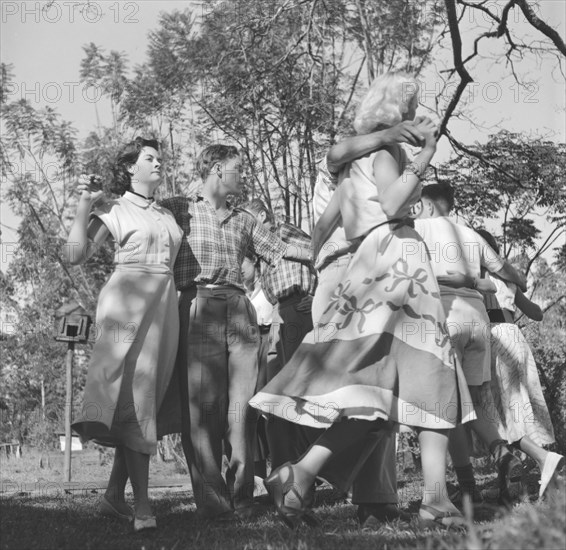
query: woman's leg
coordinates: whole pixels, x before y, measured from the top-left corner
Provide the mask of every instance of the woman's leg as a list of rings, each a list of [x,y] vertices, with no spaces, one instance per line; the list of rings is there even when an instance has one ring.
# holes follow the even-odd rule
[[[125,487],[129,476],[123,447],[118,446],[115,449],[113,464],[107,488],[104,497],[111,504],[113,509],[119,513],[127,516],[131,516],[132,512],[131,508],[125,503]]]
[[[481,386],[469,386],[470,395],[471,395],[477,417],[477,419],[471,422],[471,426],[477,434],[483,441],[487,445],[499,468],[502,463],[512,463],[514,471],[520,469],[520,462],[518,458],[513,455],[511,448],[499,432],[494,420],[490,415],[486,407],[482,405]]]
[[[448,430],[435,430],[421,429],[419,432],[419,442],[420,446],[424,483],[424,491],[422,503],[435,509],[441,512],[451,512],[459,516],[457,508],[452,504],[447,495],[446,480],[446,453],[448,445]],[[428,513],[421,511],[421,515],[426,518]]]
[[[333,455],[349,447],[360,439],[366,436],[375,426],[375,422],[360,420],[348,419],[334,424],[320,436],[312,446],[293,466],[294,487],[298,494],[300,501],[296,502],[292,491],[288,496],[284,504],[290,507],[300,508],[303,500],[311,488],[318,474]]]
[[[469,386],[470,393],[474,404],[477,419],[472,421],[471,425],[478,435],[489,448],[490,453],[494,459],[498,474],[499,492],[499,502],[507,506],[512,504],[514,498],[518,496],[524,491],[522,463],[520,459],[513,454],[512,449],[507,440],[503,439],[496,425],[495,420],[489,413],[489,408],[483,405],[480,386]]]
[[[473,502],[477,502],[481,501],[481,497],[476,488],[473,466],[470,460],[470,453],[468,436],[466,428],[462,425],[458,425],[452,430],[450,430],[448,447],[453,466],[456,474],[461,495],[467,494],[471,497]]]
[[[149,501],[148,493],[149,469],[150,455],[134,451],[124,446],[124,451],[125,459],[134,494],[134,505],[136,517],[141,518],[152,516],[153,514]]]
[[[540,470],[542,471],[544,466],[545,461],[548,455],[548,451],[539,446],[527,436],[523,436],[519,441],[513,442],[512,446],[518,448],[529,456],[536,461],[538,465]]]
[[[477,434],[488,447],[495,441],[498,441],[503,439],[498,430],[495,420],[490,415],[487,409],[483,406],[481,396],[481,386],[468,386],[472,399],[477,417],[476,420],[471,421],[471,426]]]

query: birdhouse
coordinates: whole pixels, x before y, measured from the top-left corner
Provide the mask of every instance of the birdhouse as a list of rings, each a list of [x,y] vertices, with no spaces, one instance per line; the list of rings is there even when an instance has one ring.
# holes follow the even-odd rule
[[[91,318],[81,306],[74,300],[66,303],[56,311],[55,315],[56,321],[56,329],[55,340],[63,342],[84,343],[88,341],[89,330],[92,322]]]

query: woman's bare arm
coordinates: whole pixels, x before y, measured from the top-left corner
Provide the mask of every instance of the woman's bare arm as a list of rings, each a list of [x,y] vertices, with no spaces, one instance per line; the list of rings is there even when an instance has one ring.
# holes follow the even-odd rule
[[[89,221],[91,206],[103,196],[103,192],[99,190],[93,190],[93,184],[91,184],[89,176],[81,176],[79,180],[78,190],[81,194],[77,208],[77,212],[63,251],[63,256],[66,261],[74,266],[83,263],[91,257],[96,249],[101,244],[108,238],[110,234],[107,228],[99,218],[95,218]]]

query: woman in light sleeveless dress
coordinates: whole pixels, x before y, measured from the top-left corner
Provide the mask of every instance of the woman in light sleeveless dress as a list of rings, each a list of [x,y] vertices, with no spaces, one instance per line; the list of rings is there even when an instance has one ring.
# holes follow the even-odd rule
[[[426,247],[407,219],[410,209],[420,196],[420,178],[436,149],[435,126],[425,120],[421,127],[427,141],[412,165],[406,166],[406,157],[399,146],[385,148],[351,163],[341,174],[341,184],[316,228],[314,238],[322,243],[341,215],[348,240],[360,239],[361,243],[315,330],[307,335],[289,363],[250,403],[267,414],[274,414],[304,425],[329,428],[297,463],[283,465],[265,481],[282,517],[290,526],[301,520],[315,522],[308,511],[312,496],[312,484],[317,474],[333,455],[349,447],[367,434],[379,420],[388,420],[414,427],[419,431],[425,487],[419,516],[446,524],[460,522],[462,516],[445,495],[447,431],[460,422],[475,418],[464,376],[450,345],[438,287],[430,266]],[[365,133],[415,117],[418,86],[414,79],[402,73],[393,73],[377,78],[357,113],[358,133]]]
[[[127,145],[118,159],[115,170],[116,181],[111,189],[122,197],[110,200],[90,211],[91,207],[102,195],[84,176],[79,183],[80,198],[75,219],[67,243],[67,258],[73,265],[86,261],[96,245],[111,237],[115,243],[115,269],[100,294],[97,309],[95,343],[89,364],[81,414],[73,424],[73,429],[85,440],[91,439],[103,445],[116,447],[113,467],[107,490],[100,503],[100,513],[133,520],[135,531],[155,527],[156,523],[148,499],[149,458],[157,450],[157,417],[173,372],[178,341],[179,324],[177,299],[172,270],[183,235],[171,213],[154,202],[153,193],[161,181],[160,158],[156,141],[137,138]],[[124,501],[124,489],[129,477],[134,491],[134,512]]]
[[[525,453],[536,461],[541,471],[539,497],[543,496],[552,478],[564,462],[564,457],[557,453],[547,451],[541,446],[555,443],[554,432],[542,389],[535,361],[529,345],[520,329],[513,321],[517,308],[530,318],[541,322],[543,314],[539,306],[532,302],[513,284],[491,277],[497,289],[497,293],[484,297],[491,323],[491,381],[482,387],[482,399],[490,414],[497,422],[499,431],[508,442]],[[484,229],[479,232],[499,254],[499,246],[493,236]]]

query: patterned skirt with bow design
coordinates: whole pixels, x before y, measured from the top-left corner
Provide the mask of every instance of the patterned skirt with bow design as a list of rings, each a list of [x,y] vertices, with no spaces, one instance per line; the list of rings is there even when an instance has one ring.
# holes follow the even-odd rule
[[[251,405],[265,413],[273,414],[299,424],[325,428],[344,417],[368,420],[384,419],[411,426],[435,429],[448,429],[475,417],[474,411],[464,375],[451,347],[437,283],[431,269],[425,244],[411,227],[403,224],[384,224],[376,228],[364,239],[350,263],[342,283],[336,288],[320,322],[305,338],[291,359],[277,376],[250,401]]]

